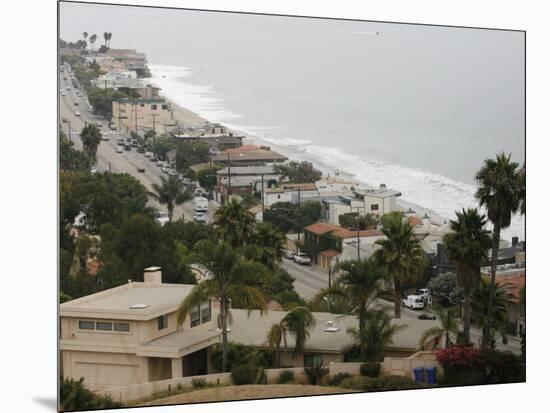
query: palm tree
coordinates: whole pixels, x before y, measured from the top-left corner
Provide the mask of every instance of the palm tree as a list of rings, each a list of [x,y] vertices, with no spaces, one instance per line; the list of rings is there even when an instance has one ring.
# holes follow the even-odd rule
[[[449,221],[452,232],[445,235],[443,240],[449,258],[457,264],[457,285],[463,289],[463,295],[464,299],[463,303],[464,339],[466,343],[470,343],[471,299],[472,290],[476,288],[479,284],[480,278],[480,269],[482,264],[487,258],[488,251],[491,246],[491,241],[490,232],[485,229],[486,220],[485,215],[480,215],[477,209],[470,209],[466,210],[462,209],[462,212],[456,212],[457,219]]]
[[[84,41],[86,41],[88,37],[88,33],[85,31],[84,30],[83,35]]]
[[[104,41],[104,45],[105,49],[107,48],[108,32],[104,32],[103,35]]]
[[[339,285],[335,285],[330,288],[321,289],[308,303],[308,307],[313,311],[322,312],[327,312],[335,314],[352,314],[355,308],[353,304],[349,299],[343,286]]]
[[[277,323],[273,323],[266,337],[269,347],[275,347],[275,364],[276,368],[280,368],[280,360],[281,344],[283,343],[286,348],[287,342],[286,338],[287,336],[287,331],[284,324],[281,322]]]
[[[316,324],[315,318],[308,308],[304,306],[296,306],[286,314],[282,321],[283,324],[288,333],[294,338],[295,342],[294,353],[295,355],[303,352],[306,340],[309,338],[309,330],[315,326]]]
[[[380,263],[384,265],[392,281],[394,292],[394,310],[395,318],[400,318],[401,314],[401,284],[413,281],[422,274],[425,266],[425,260],[423,251],[420,246],[419,242],[415,239],[412,227],[403,218],[403,213],[397,211],[386,214],[382,217],[383,233],[386,237],[375,242],[382,247],[375,252],[375,257]]]
[[[525,163],[522,167],[518,172],[518,193],[520,205],[519,210],[522,215],[525,215],[526,209],[526,168]]]
[[[435,304],[432,308],[432,312],[435,312],[440,322],[440,326],[435,326],[425,330],[419,341],[419,346],[423,350],[427,342],[433,339],[439,339],[444,336],[446,340],[444,344],[445,348],[449,347],[451,343],[450,334],[459,335],[459,326],[458,319],[454,317],[455,308],[444,308]]]
[[[493,315],[494,295],[498,254],[501,230],[510,226],[512,215],[520,210],[522,202],[522,194],[521,187],[522,179],[516,162],[509,161],[511,156],[502,153],[497,155],[496,159],[486,159],[482,168],[477,172],[476,177],[479,186],[475,195],[481,206],[486,207],[488,219],[493,223],[493,231],[491,265],[491,278],[489,289],[487,312],[488,321],[486,324],[487,328],[491,328],[492,322],[490,321]],[[491,332],[483,332],[484,341],[491,336]],[[483,341],[482,345],[486,347],[489,342]]]
[[[216,211],[214,223],[217,229],[219,235],[222,240],[229,243],[235,249],[245,244],[249,238],[255,221],[253,217],[243,206],[240,202],[235,199],[234,198]]]
[[[168,218],[171,223],[175,206],[183,203],[192,198],[191,197],[190,193],[184,189],[184,183],[176,176],[169,176],[167,180],[164,176],[160,176],[161,181],[161,185],[153,184],[152,187],[153,191],[148,194],[160,203],[166,205],[168,212]]]
[[[96,125],[91,123],[87,123],[80,132],[80,136],[82,141],[84,151],[91,160],[95,163],[97,150],[99,145],[101,142],[101,133],[99,129]]]
[[[89,39],[92,51],[93,51],[93,45],[95,42],[97,38],[97,36],[98,35],[94,34],[90,36],[90,39]]]
[[[359,326],[359,336],[361,358],[365,357],[367,349],[367,344],[362,339],[366,337],[365,332],[367,321],[369,308],[372,306],[383,291],[383,284],[385,276],[384,270],[378,262],[372,258],[368,260],[354,261],[347,261],[339,265],[339,267],[342,273],[338,280],[345,295],[353,307],[353,313],[357,314]]]
[[[472,294],[472,321],[481,327],[483,335],[482,342],[494,349],[495,343],[495,336],[494,332],[498,332],[501,335],[503,343],[507,343],[507,337],[505,332],[508,316],[506,293],[501,287],[496,287],[494,290],[493,312],[491,318],[488,317],[488,310],[490,291],[490,283],[483,278],[480,285]]]
[[[112,33],[110,32],[108,32],[107,35],[107,47],[110,48],[110,41],[112,37]]]
[[[392,317],[386,311],[386,309],[377,309],[369,311],[367,322],[363,332],[358,331],[356,328],[351,327],[347,329],[347,333],[353,337],[365,350],[361,352],[361,360],[370,361],[381,361],[384,349],[388,344],[392,344],[394,335],[399,331],[406,328],[406,325],[398,325],[392,323]]]
[[[284,236],[280,230],[271,224],[266,222],[255,224],[255,230],[252,238],[254,244],[261,248],[260,257],[260,261],[269,268],[273,270],[277,263],[281,261],[284,251],[284,247],[285,241]]]
[[[217,244],[207,240],[201,240],[195,246],[200,262],[212,272],[212,277],[196,285],[191,292],[178,307],[177,314],[178,325],[182,324],[191,310],[214,296],[219,302],[220,310],[218,321],[222,336],[222,371],[227,372],[228,339],[227,334],[228,322],[230,318],[230,302],[238,300],[246,310],[258,309],[263,313],[267,306],[265,298],[258,288],[247,285],[246,280],[254,276],[257,272],[257,266],[250,262],[239,257],[231,246],[224,242]]]

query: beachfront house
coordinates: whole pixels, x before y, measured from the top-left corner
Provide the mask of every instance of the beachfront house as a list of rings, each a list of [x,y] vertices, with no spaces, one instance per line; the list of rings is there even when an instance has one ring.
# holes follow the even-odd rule
[[[401,193],[395,190],[388,189],[385,184],[381,184],[378,188],[354,188],[353,192],[357,198],[362,200],[364,204],[364,213],[368,213],[380,216],[398,210],[396,198],[401,196]]]
[[[154,130],[159,134],[164,132],[164,126],[173,123],[173,113],[170,103],[162,98],[139,98],[137,99],[121,99],[112,103],[112,110],[113,116],[112,121],[118,129],[126,133],[137,132],[141,129],[147,129]]]
[[[264,189],[276,186],[281,178],[280,174],[276,173],[273,165],[261,165],[257,166],[236,166],[226,167],[216,172],[217,176],[217,183],[214,192],[214,199],[218,202],[222,203],[229,198],[229,194],[233,195],[237,195],[245,193],[250,194],[256,193],[261,194],[262,190],[262,180]]]
[[[313,183],[295,183],[293,184],[282,184],[277,187],[273,187],[265,188],[264,193],[264,202],[267,207],[279,202],[290,202],[296,204],[309,197],[310,194],[318,195],[317,186]]]
[[[277,163],[286,161],[288,158],[272,150],[268,146],[244,145],[238,148],[228,149],[225,151],[212,157],[213,162],[225,165],[238,166],[259,166],[268,163]]]
[[[180,377],[216,373],[210,359],[213,346],[220,342],[220,331],[217,324],[219,306],[215,298],[205,301],[190,313],[181,326],[176,323],[176,311],[179,304],[193,289],[195,285],[163,284],[160,267],[145,268],[144,282],[132,282],[64,303],[60,305],[60,347],[61,373],[63,377],[78,379],[82,377],[86,386],[94,390],[107,389]],[[346,331],[348,327],[357,327],[357,317],[324,313],[313,313],[317,325],[311,330],[302,353],[293,355],[294,343],[292,336],[287,337],[287,344],[282,349],[282,365],[299,367],[310,365],[316,360],[321,360],[327,364],[331,361],[345,361],[347,354],[354,345],[354,340]],[[285,316],[287,312],[269,310],[265,312],[232,309],[229,340],[263,350],[270,350],[266,337],[271,326]],[[392,343],[385,347],[386,355],[408,356],[416,351],[419,337],[426,328],[436,325],[437,321],[411,320],[393,320],[392,322],[409,326],[395,334]],[[208,278],[208,272],[201,268],[196,269]]]

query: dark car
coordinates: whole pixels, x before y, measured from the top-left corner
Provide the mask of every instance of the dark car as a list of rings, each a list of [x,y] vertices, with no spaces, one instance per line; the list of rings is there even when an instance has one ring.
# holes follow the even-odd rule
[[[145,168],[141,166],[140,165],[137,169],[137,170],[139,173],[143,173],[145,172]]]
[[[142,146],[138,146],[137,151],[139,153],[145,153],[145,148]]]
[[[427,313],[423,313],[419,315],[418,316],[417,318],[421,320],[436,320],[436,316],[432,314]]]
[[[131,146],[127,144],[124,146],[125,151],[126,150],[127,151],[131,151]]]

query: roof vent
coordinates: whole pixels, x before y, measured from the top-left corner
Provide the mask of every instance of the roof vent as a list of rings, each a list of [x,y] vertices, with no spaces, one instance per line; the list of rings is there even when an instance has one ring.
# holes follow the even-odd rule
[[[144,309],[150,306],[147,304],[133,304],[129,306],[129,309],[133,310]]]
[[[327,321],[327,327],[323,330],[326,332],[336,332],[340,331],[340,328],[335,325],[334,322],[335,321]]]

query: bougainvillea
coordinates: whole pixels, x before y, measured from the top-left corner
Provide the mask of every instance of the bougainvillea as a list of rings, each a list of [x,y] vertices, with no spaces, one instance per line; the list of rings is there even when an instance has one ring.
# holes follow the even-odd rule
[[[436,352],[436,359],[445,369],[466,368],[478,366],[481,364],[481,355],[480,351],[470,346],[457,345],[449,348],[441,349]]]

